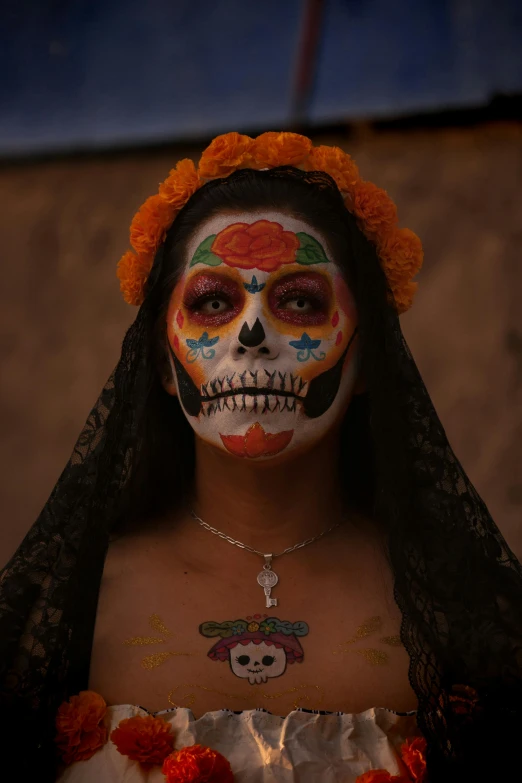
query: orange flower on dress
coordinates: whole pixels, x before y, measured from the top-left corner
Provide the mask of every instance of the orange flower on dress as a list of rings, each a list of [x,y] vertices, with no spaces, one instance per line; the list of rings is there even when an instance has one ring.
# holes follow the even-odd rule
[[[164,200],[177,210],[184,206],[187,201],[200,186],[201,182],[194,163],[191,159],[183,159],[177,163],[176,167],[170,171],[169,175],[159,187],[159,194]]]
[[[162,243],[174,217],[175,209],[158,194],[148,198],[134,217],[130,229],[130,242],[135,251],[144,255],[153,255],[158,247]]]
[[[451,705],[452,710],[454,714],[466,718],[473,716],[477,712],[481,711],[480,701],[478,692],[470,686],[465,684],[456,684],[452,686],[452,691],[448,698]]]
[[[229,266],[250,269],[255,268],[264,271],[272,271],[278,269],[281,265],[296,262],[296,253],[299,248],[299,240],[293,232],[284,230],[280,223],[264,220],[259,220],[252,224],[242,223],[233,223],[218,233],[211,246],[211,252],[218,256]]]
[[[370,238],[390,231],[397,223],[397,210],[395,204],[384,190],[369,182],[360,181],[355,184],[351,193],[351,199],[349,203],[349,208],[362,223],[362,227],[366,236]]]
[[[145,284],[149,275],[152,263],[151,259],[135,254],[131,251],[127,251],[122,257],[118,263],[117,268],[117,275],[120,282],[120,289],[126,302],[132,305],[138,306],[142,304],[144,297],[144,292]]]
[[[224,756],[210,748],[200,745],[193,745],[172,753],[165,759],[162,769],[167,783],[233,783],[234,777],[229,762]]]
[[[89,691],[83,691],[78,695],[73,696],[59,707],[55,723],[57,731],[55,741],[59,749],[63,762],[68,765],[76,761],[89,759],[100,748],[107,742],[107,730],[103,723],[107,707],[103,698],[95,692]]]
[[[251,154],[258,168],[270,168],[285,165],[298,166],[307,158],[312,148],[311,140],[299,134],[291,132],[266,132],[257,137],[253,143]]]
[[[225,177],[239,168],[244,167],[252,162],[250,152],[253,142],[250,137],[236,132],[218,135],[203,152],[199,164],[198,172],[200,177],[207,179],[219,177]]]
[[[382,265],[392,288],[401,285],[412,278],[421,268],[423,260],[423,253],[422,244],[418,236],[412,231],[406,228],[402,228],[393,231],[381,239],[378,245],[378,254]]]
[[[356,777],[356,783],[411,783],[406,777],[400,775],[396,776],[392,776],[387,770],[371,770]]]
[[[341,192],[350,192],[353,186],[359,179],[359,173],[356,165],[350,156],[338,147],[332,146],[321,145],[316,147],[313,147],[305,164],[307,171],[325,171],[333,178]]]
[[[408,770],[412,780],[421,783],[424,781],[426,774],[426,750],[427,744],[424,737],[417,737],[412,740],[406,741],[402,746],[400,751],[402,759]]]
[[[147,715],[123,719],[111,733],[110,738],[121,754],[145,766],[161,765],[167,756],[172,752],[174,739],[170,725],[163,718]]]

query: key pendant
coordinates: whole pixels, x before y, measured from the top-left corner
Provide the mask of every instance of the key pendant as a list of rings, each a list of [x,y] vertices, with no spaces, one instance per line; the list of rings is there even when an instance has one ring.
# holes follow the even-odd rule
[[[277,574],[271,569],[272,555],[270,554],[264,555],[265,561],[262,571],[258,574],[257,579],[259,585],[264,588],[264,592],[266,599],[266,608],[277,606],[278,602],[276,598],[271,598],[271,590],[279,581]]]

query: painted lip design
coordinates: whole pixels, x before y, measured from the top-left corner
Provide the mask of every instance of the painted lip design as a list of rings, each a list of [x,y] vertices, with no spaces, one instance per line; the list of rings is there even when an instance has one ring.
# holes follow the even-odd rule
[[[201,411],[203,415],[210,416],[214,414],[225,410],[242,412],[251,411],[255,413],[263,414],[271,412],[283,411],[296,412],[298,401],[303,402],[302,398],[292,397],[283,397],[279,396],[274,392],[272,396],[259,390],[232,396],[217,396],[208,400],[202,400],[202,406]]]
[[[294,430],[288,430],[273,434],[267,433],[259,422],[250,426],[244,435],[226,435],[220,434],[221,439],[225,447],[228,451],[236,456],[250,459],[265,456],[273,456],[279,453],[287,447],[293,436]]]
[[[217,378],[201,386],[201,401],[203,414],[210,416],[223,410],[260,413],[283,411],[296,412],[298,402],[302,403],[306,395],[300,392],[305,392],[309,383],[298,376],[288,372],[271,371],[265,370],[246,371]]]
[[[235,373],[214,379],[198,387],[169,344],[169,348],[176,374],[180,399],[187,415],[196,417],[205,412],[205,408],[214,413],[223,409],[234,410],[247,410],[247,404],[257,405],[256,412],[272,412],[285,405],[295,406],[298,402],[307,418],[316,418],[324,414],[331,406],[339,389],[344,361],[357,332],[356,326],[348,344],[334,366],[318,375],[308,382],[288,372],[260,370],[255,371],[247,370],[239,374]]]
[[[237,395],[263,396],[270,395],[276,395],[280,397],[293,397],[299,400],[305,399],[308,383],[299,376],[288,372],[275,371],[271,372],[265,369],[253,371],[246,370],[241,373],[234,372],[230,375],[219,377],[201,385],[201,402],[213,401],[219,398],[233,397]]]

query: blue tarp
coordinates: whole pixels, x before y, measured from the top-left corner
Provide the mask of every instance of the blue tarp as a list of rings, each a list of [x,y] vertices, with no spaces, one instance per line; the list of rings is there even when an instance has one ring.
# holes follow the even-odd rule
[[[203,137],[233,129],[245,131],[291,127],[296,77],[307,0],[68,0],[4,0],[0,12],[0,61],[3,77],[0,83],[0,155],[108,147]],[[313,89],[305,103],[305,119],[313,124],[487,103],[493,94],[522,92],[522,2],[515,0],[366,0],[325,0]]]
[[[308,117],[312,123],[334,122],[351,117],[383,117],[437,110],[484,105],[496,94],[522,93],[522,0],[370,0],[329,0],[326,5],[320,56],[318,62],[315,87]]]

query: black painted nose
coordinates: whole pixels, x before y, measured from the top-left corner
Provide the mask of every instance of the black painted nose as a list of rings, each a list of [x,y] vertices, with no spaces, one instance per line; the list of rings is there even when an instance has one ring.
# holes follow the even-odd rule
[[[264,329],[258,317],[256,320],[251,330],[246,322],[244,323],[238,335],[238,339],[241,344],[246,347],[253,348],[259,346],[264,341],[266,337]]]

